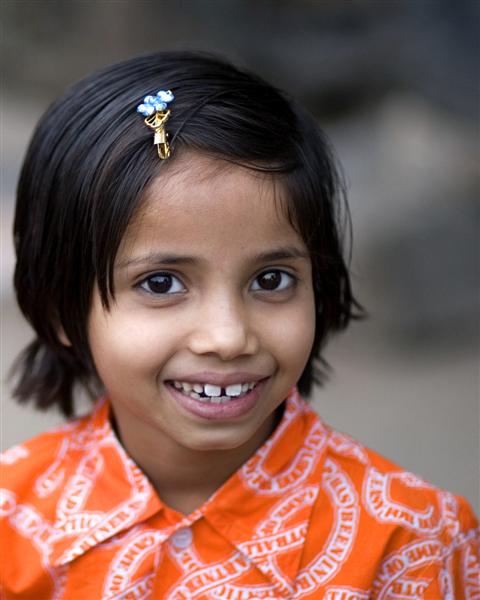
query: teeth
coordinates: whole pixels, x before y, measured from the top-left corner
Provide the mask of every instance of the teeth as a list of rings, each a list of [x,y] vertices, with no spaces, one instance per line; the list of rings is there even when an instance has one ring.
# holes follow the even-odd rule
[[[221,395],[221,387],[214,385],[209,384],[205,384],[204,388],[204,392],[206,396],[213,397],[220,397]]]
[[[243,395],[255,387],[255,382],[249,382],[232,384],[223,389],[219,386],[212,384],[191,383],[178,381],[173,381],[173,386],[194,399],[198,401],[219,404],[223,404],[228,402],[232,399]]]
[[[234,384],[227,386],[225,389],[226,395],[234,397],[239,396],[242,392],[242,384]]]

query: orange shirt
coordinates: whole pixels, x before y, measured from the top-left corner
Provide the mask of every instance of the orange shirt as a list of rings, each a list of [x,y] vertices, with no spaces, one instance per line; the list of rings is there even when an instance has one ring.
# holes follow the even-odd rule
[[[3,599],[106,599],[239,600],[295,598],[335,600],[397,599],[480,599],[479,532],[475,516],[465,500],[438,489],[402,470],[349,437],[329,429],[294,391],[287,401],[282,421],[268,441],[201,507],[185,517],[162,503],[144,474],[125,453],[109,423],[109,402],[100,399],[93,414],[9,450],[2,457],[0,514],[2,553],[0,563]]]

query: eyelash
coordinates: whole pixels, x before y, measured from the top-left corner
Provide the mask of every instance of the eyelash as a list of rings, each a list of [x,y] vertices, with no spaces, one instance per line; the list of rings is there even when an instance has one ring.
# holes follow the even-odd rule
[[[255,277],[250,287],[251,291],[269,294],[280,293],[292,288],[297,284],[297,278],[292,274],[281,269],[269,269],[262,272]],[[148,294],[159,297],[164,297],[183,293],[187,290],[178,277],[171,273],[162,271],[150,275],[139,282],[135,286]],[[270,290],[262,288],[258,286],[257,289],[253,289],[252,285],[262,277],[272,274],[280,275],[280,280],[281,286]],[[164,292],[155,291],[147,288],[155,278],[167,278],[172,282],[176,282],[173,287],[181,287],[180,290],[171,291],[171,288]],[[284,282],[287,278],[287,283]]]

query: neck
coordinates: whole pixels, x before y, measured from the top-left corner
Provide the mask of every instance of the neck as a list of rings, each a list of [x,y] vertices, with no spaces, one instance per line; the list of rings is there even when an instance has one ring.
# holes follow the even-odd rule
[[[230,449],[199,451],[169,442],[168,438],[161,440],[161,452],[159,452],[158,432],[153,432],[154,436],[144,435],[139,439],[133,439],[128,429],[122,430],[121,423],[126,421],[118,417],[114,423],[117,434],[127,452],[148,477],[163,503],[182,514],[188,514],[200,506],[230,478],[256,451],[270,436],[281,419],[283,412],[283,405],[261,425],[253,437],[240,447]]]

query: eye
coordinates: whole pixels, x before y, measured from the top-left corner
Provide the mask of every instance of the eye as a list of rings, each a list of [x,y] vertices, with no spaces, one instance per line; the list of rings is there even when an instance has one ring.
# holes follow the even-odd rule
[[[170,273],[164,273],[160,272],[149,276],[137,284],[141,289],[151,294],[160,295],[173,294],[185,292],[186,289],[179,279]]]
[[[294,286],[296,281],[294,276],[284,271],[277,269],[273,269],[271,270],[265,271],[256,277],[253,282],[251,288],[252,291],[279,292],[290,288]]]

